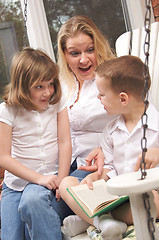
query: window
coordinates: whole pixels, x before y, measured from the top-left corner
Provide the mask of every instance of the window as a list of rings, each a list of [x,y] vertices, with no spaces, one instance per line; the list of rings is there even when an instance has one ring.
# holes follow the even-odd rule
[[[77,1],[71,0],[57,0],[51,1],[47,0],[43,0],[44,5],[50,33],[54,51],[56,52],[57,48],[57,33],[62,23],[64,23],[66,20],[75,15],[86,15],[92,19],[101,31],[108,39],[110,43],[112,48],[114,48],[117,37],[126,31],[123,12],[122,8],[121,1],[117,0],[76,0]]]
[[[56,54],[56,36],[61,24],[60,21],[63,23],[70,17],[76,14],[84,14],[90,17],[96,24],[99,28],[108,38],[110,42],[112,47],[114,47],[114,44],[119,35],[126,31],[136,28],[140,27],[144,22],[143,18],[145,9],[143,7],[145,0],[85,0],[46,0],[30,1],[28,0],[27,7],[27,27],[29,42],[31,47],[36,48],[40,48],[46,51],[49,56],[55,61],[54,50]],[[24,0],[20,0],[23,9],[24,6]],[[127,21],[129,21],[129,28],[127,25]]]
[[[32,48],[40,48],[46,51],[51,58],[55,61],[54,52],[56,56],[57,46],[57,33],[61,25],[60,20],[63,24],[68,18],[77,14],[81,14],[86,15],[92,19],[103,33],[109,40],[112,47],[114,49],[116,39],[124,32],[144,25],[144,0],[75,0],[41,0],[35,1],[27,0],[27,28],[29,43]],[[11,61],[12,57],[18,49],[21,50],[23,46],[24,24],[23,16],[24,8],[24,0],[0,0],[0,98],[1,100],[2,89],[9,81],[9,74]]]
[[[15,54],[17,50],[22,48],[23,44],[23,18],[21,8],[20,1],[4,1],[0,0],[0,100],[1,98],[4,86],[9,83],[10,79],[10,68],[13,55]]]

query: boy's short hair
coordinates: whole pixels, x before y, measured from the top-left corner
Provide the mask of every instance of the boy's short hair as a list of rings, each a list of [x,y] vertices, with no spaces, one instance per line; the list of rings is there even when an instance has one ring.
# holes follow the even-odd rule
[[[29,47],[25,47],[22,51],[17,53],[14,57],[12,61],[11,72],[11,80],[10,84],[6,87],[5,92],[3,99],[7,104],[12,105],[18,105],[23,107],[29,110],[38,110],[38,106],[35,105],[31,98],[30,93],[30,89],[34,86],[39,82],[44,81],[49,81],[52,79],[54,80],[53,85],[54,83],[54,92],[50,100],[50,104],[55,104],[60,100],[61,96],[61,86],[59,80],[59,70],[57,64],[53,62],[51,58],[47,54],[42,51],[38,49],[36,50]]]
[[[145,81],[144,72],[148,73],[148,88],[149,90],[151,84],[151,80],[148,70],[147,72],[147,68],[140,58],[134,56],[128,55],[125,56],[122,56],[117,58],[106,61],[105,61],[96,68],[95,72],[101,77],[112,80],[111,81],[111,86],[113,91],[117,93],[124,92],[129,93],[133,95],[138,98],[141,98],[144,89]]]

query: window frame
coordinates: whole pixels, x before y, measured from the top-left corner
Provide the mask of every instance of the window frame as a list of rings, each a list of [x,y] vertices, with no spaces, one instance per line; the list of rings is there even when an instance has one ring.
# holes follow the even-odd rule
[[[30,47],[37,48],[39,48],[43,50],[55,61],[55,57],[48,26],[46,15],[43,3],[43,0],[40,0],[36,1],[28,1],[27,6],[27,30]],[[121,5],[124,1],[124,5],[126,6],[125,22],[127,17],[128,19],[129,17],[129,25],[127,31],[144,26],[145,6],[145,0],[121,0]],[[23,12],[24,14],[24,0],[20,0]],[[152,22],[154,22],[154,18],[152,13]],[[39,26],[41,27],[36,27]]]

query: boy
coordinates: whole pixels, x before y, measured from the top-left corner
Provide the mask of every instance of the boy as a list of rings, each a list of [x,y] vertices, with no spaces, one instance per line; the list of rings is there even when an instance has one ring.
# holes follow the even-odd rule
[[[99,91],[98,97],[109,115],[118,115],[118,117],[107,125],[104,130],[101,141],[101,146],[105,156],[105,163],[103,172],[101,176],[96,172],[90,174],[83,179],[81,183],[86,183],[92,189],[92,182],[102,178],[106,181],[110,178],[114,177],[118,175],[134,171],[135,166],[138,157],[141,152],[141,140],[143,133],[141,121],[141,117],[144,111],[143,92],[145,80],[143,76],[144,66],[143,62],[139,58],[129,55],[106,61],[98,66],[96,70],[96,84]],[[88,223],[91,224],[100,229],[103,239],[122,239],[122,235],[126,229],[125,222],[128,224],[132,224],[131,212],[127,203],[112,212],[113,216],[120,221],[113,220],[110,215],[106,214],[99,217],[95,217],[94,219],[88,219],[85,213],[81,211],[71,196],[67,193],[66,188],[75,185],[79,184],[78,180],[67,176],[63,181],[60,188],[62,197],[75,213]],[[159,114],[153,105],[150,103],[147,109],[148,119],[148,127],[146,132],[146,136],[148,140],[147,145],[148,148],[155,148],[159,147]],[[78,229],[83,223],[83,230],[85,226],[83,220],[76,226],[73,221],[80,219],[76,216],[72,216],[64,220],[64,228],[69,229],[69,225],[74,226],[74,231]],[[158,197],[156,193],[155,200],[157,207],[158,205]],[[151,81],[149,76],[148,85],[149,90]],[[159,209],[158,211],[158,217],[159,215]]]

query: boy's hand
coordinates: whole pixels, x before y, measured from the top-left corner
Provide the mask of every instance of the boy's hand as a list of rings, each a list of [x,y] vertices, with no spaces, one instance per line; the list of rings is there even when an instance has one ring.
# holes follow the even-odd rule
[[[102,149],[99,147],[95,148],[89,153],[90,154],[86,157],[85,161],[86,159],[86,166],[80,166],[77,168],[81,170],[92,171],[97,171],[99,175],[101,175],[103,170],[104,162],[104,155]],[[94,162],[92,166],[92,164],[93,160]]]
[[[156,167],[157,164],[159,164],[159,148],[152,148],[148,149],[145,155],[145,163],[146,165],[145,164],[146,169],[148,169]],[[140,169],[140,165],[142,158],[142,152],[139,156],[135,166],[134,171],[138,171]]]
[[[93,182],[97,180],[99,180],[99,175],[97,171],[96,172],[89,174],[82,180],[80,184],[87,184],[89,189],[93,189]]]

